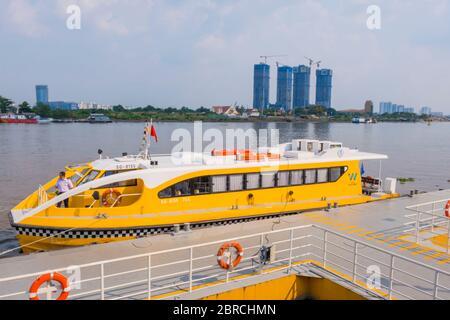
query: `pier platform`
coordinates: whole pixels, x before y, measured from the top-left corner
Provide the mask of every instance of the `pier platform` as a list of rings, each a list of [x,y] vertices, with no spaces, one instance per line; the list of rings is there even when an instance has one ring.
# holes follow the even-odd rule
[[[60,272],[70,279],[71,285],[69,299],[145,299],[278,298],[274,295],[250,296],[243,295],[242,288],[248,288],[279,279],[319,279],[339,285],[346,293],[341,296],[320,296],[315,288],[315,298],[344,299],[358,297],[365,299],[450,299],[450,255],[445,241],[450,229],[450,219],[445,217],[443,207],[450,198],[450,190],[439,191],[358,205],[304,213],[272,219],[215,227],[170,235],[162,235],[128,241],[13,257],[0,260],[0,299],[29,299],[28,291],[33,281],[41,275],[52,272]],[[217,265],[217,252],[221,245],[230,241],[238,241],[244,248],[243,259],[237,267],[231,270],[224,270]],[[56,288],[49,284],[40,292],[40,297],[55,298]],[[306,281],[294,281],[286,286],[298,286],[300,294],[289,297],[297,299],[302,297],[302,287]],[[432,239],[441,239],[439,246]],[[269,254],[262,257],[261,252]]]

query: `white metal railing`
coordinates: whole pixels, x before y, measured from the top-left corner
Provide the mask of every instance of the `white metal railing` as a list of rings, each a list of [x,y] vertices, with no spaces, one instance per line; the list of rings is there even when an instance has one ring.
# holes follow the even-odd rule
[[[60,272],[66,274],[71,282],[70,299],[97,299],[106,300],[163,298],[179,296],[194,292],[206,286],[211,287],[239,280],[237,276],[258,277],[261,273],[280,272],[291,272],[296,264],[312,260],[338,275],[359,286],[364,287],[375,279],[378,294],[390,299],[450,299],[450,273],[389,251],[351,237],[343,235],[329,229],[313,225],[304,226],[261,233],[202,244],[85,264],[76,267],[79,277],[73,277],[72,271],[74,267],[43,271],[0,279],[0,299],[27,299],[29,287],[36,277],[49,272]],[[220,245],[229,241],[238,241],[243,245],[245,254],[239,266],[232,270],[225,271],[217,266],[216,251]],[[258,263],[260,251],[264,245],[272,248],[270,261],[263,265]]]
[[[450,219],[445,216],[445,206],[450,199],[441,199],[443,200],[438,200],[406,207],[406,209],[413,212],[413,213],[405,215],[405,218],[410,220],[403,225],[407,228],[403,232],[412,234],[414,237],[417,244],[429,238],[434,235],[447,235],[447,245],[446,252],[450,254]]]

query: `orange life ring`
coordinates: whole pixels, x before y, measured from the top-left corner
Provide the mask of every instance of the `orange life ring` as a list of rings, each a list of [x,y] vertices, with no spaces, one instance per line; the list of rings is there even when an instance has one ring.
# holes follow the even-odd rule
[[[109,189],[102,194],[102,202],[103,206],[107,207],[111,207],[115,204],[120,205],[121,201],[121,197],[120,199],[121,193],[118,191],[113,189]]]
[[[41,276],[36,280],[32,284],[29,290],[29,300],[39,300],[38,293],[39,288],[45,283],[53,280],[59,283],[62,288],[62,292],[56,300],[65,300],[69,297],[70,288],[68,279],[63,275],[59,273],[55,272],[56,273],[51,273],[45,274]]]
[[[445,207],[445,211],[443,212],[445,212],[445,216],[449,218],[450,218],[450,200],[449,200],[446,205]]]
[[[238,266],[241,261],[243,257],[243,252],[244,254],[243,247],[237,242],[229,242],[221,246],[217,254],[217,260],[220,267],[226,270],[229,270]],[[229,263],[224,259],[224,255],[226,251],[230,249],[231,248],[237,249],[236,250],[238,255],[237,256],[231,263]]]

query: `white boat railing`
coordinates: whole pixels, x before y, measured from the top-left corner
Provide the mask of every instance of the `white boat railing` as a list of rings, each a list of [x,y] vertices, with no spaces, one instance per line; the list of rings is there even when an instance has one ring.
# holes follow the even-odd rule
[[[416,243],[421,243],[433,236],[447,235],[447,247],[446,252],[450,254],[450,218],[445,215],[445,206],[450,199],[443,199],[439,200],[423,203],[406,207],[406,209],[414,213],[405,215],[405,218],[410,220],[403,225],[407,228],[403,231],[406,233],[412,234]]]
[[[345,280],[386,299],[424,299],[445,300],[450,299],[450,273],[387,250],[319,226],[308,225],[299,227],[266,232],[179,248],[102,261],[52,270],[46,270],[22,275],[0,278],[0,299],[28,299],[28,289],[36,278],[43,274],[54,272],[60,272],[67,276],[71,284],[70,299],[89,299],[112,300],[135,299],[176,299],[205,288],[217,287],[228,283],[241,281],[243,277],[256,279],[263,274],[278,272],[295,275],[296,265],[308,263],[315,263]],[[218,266],[216,252],[221,245],[230,241],[239,241],[244,248],[244,256],[239,266],[231,270],[223,270]],[[271,247],[270,259],[261,264],[260,257],[262,247]],[[48,296],[58,288],[47,288],[38,292],[43,296],[45,292]]]

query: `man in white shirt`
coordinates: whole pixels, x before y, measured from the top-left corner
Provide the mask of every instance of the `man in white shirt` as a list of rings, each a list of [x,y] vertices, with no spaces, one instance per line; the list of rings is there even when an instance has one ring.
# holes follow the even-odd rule
[[[55,186],[57,190],[57,195],[60,195],[66,192],[67,192],[73,188],[73,184],[71,180],[66,178],[65,173],[66,172],[60,172],[58,181],[57,182]],[[69,200],[68,198],[63,200],[65,208],[69,208]],[[61,208],[63,202],[59,202],[57,206],[59,208]]]

